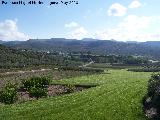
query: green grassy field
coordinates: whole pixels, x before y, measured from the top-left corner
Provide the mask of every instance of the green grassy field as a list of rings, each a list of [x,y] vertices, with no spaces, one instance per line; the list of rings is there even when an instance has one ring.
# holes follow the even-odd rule
[[[43,120],[41,119],[50,120],[107,120],[141,120],[145,119],[142,109],[141,101],[146,92],[147,86],[147,82],[149,78],[151,73],[135,72],[131,72],[124,70],[110,70],[103,74],[86,76],[64,79],[57,82],[59,83],[82,84],[98,84],[99,86],[88,89],[81,92],[55,97],[53,97],[37,100],[39,101],[31,101],[24,103],[20,104],[8,105],[0,105],[0,119],[3,120]]]

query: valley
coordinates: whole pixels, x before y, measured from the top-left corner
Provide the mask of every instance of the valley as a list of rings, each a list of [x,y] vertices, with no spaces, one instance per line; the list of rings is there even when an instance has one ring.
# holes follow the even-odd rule
[[[98,54],[98,48],[94,53],[92,47],[90,47],[85,51],[75,51],[74,47],[69,49],[65,47],[69,47],[70,41],[63,41],[68,46],[63,46],[61,50],[53,47],[56,51],[43,46],[46,50],[40,48],[32,47],[33,49],[26,47],[23,50],[20,46],[24,43],[22,42],[14,43],[10,44],[10,42],[2,42],[6,44],[0,45],[1,60],[0,62],[1,66],[0,81],[1,91],[5,90],[5,86],[9,83],[18,86],[18,99],[13,104],[5,105],[4,103],[0,103],[0,118],[5,119],[51,119],[55,120],[68,119],[72,120],[79,119],[117,119],[142,120],[147,118],[143,109],[143,99],[147,92],[148,82],[153,72],[160,72],[160,66],[158,57],[150,56],[143,54],[123,54],[123,52],[119,54],[115,53],[111,54],[104,53]],[[27,80],[35,81],[33,80],[47,79],[49,76],[50,84],[42,89],[46,90],[45,96],[40,97],[38,96],[30,96],[32,88],[24,88],[24,82]],[[81,46],[76,48],[79,50],[84,47],[84,44],[79,43],[79,41],[75,41],[77,45]],[[49,41],[44,40],[45,41],[34,41],[39,44]],[[118,43],[112,42],[116,44],[129,44],[127,43]],[[55,45],[51,43],[57,41],[50,41],[50,44]],[[152,59],[158,62],[152,62],[151,59]],[[33,88],[39,90],[42,88]],[[69,52],[64,51],[66,48]],[[101,43],[102,41],[97,41]]]

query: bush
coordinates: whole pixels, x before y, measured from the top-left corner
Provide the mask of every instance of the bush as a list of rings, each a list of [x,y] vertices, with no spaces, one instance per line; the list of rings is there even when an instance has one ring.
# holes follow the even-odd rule
[[[51,80],[49,77],[33,77],[27,80],[24,80],[22,83],[25,89],[26,88],[28,90],[33,87],[40,88],[44,88],[48,86],[50,84]]]
[[[158,74],[152,74],[152,75],[148,83],[148,95],[150,96],[154,96],[155,94],[159,94],[160,92],[159,90],[160,86],[160,73],[156,73]]]
[[[17,86],[14,84],[10,84],[10,83],[6,85],[4,89],[5,90],[0,91],[0,102],[7,104],[11,104],[15,102],[18,98],[17,90]]]
[[[33,88],[29,88],[31,89],[27,92],[29,92],[29,96],[31,97],[35,97],[37,99],[41,97],[46,97],[47,95],[47,89],[43,88],[31,87]]]
[[[160,118],[160,73],[155,73],[157,74],[152,74],[152,75],[148,83],[148,90],[147,95],[145,95],[143,102],[144,107],[146,110],[150,110],[152,108],[156,109],[157,112],[158,113],[152,116],[153,118],[156,117]],[[149,101],[147,100],[148,98],[149,100]]]
[[[25,89],[26,88],[29,93],[29,96],[32,97],[36,97],[37,100],[38,98],[47,96],[47,86],[50,84],[51,80],[49,77],[33,77],[27,80],[23,81],[23,85]]]
[[[76,86],[72,85],[68,84],[69,85],[65,85],[66,89],[66,93],[70,93],[74,92],[76,88],[74,87]]]

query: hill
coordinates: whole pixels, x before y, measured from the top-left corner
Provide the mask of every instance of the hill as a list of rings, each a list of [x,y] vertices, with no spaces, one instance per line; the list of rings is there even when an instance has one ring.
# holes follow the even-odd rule
[[[51,64],[52,65],[56,63],[56,60],[53,59],[56,58],[52,55],[42,52],[38,52],[26,50],[18,50],[14,49],[1,45],[0,46],[0,68],[14,68],[12,67],[17,68],[17,67],[19,68],[32,66],[45,65]]]
[[[51,39],[31,39],[27,41],[16,42],[12,41],[13,42],[7,42],[3,43],[4,45],[15,48],[20,49],[31,49],[37,51],[47,51],[54,52],[56,51],[60,52],[60,51],[65,53],[68,52],[68,53],[73,52],[81,52],[85,53],[89,52],[95,54],[101,54],[106,55],[110,54],[125,55],[134,55],[147,56],[151,58],[160,58],[160,42],[141,42],[143,43],[137,42],[118,42],[114,40],[102,40],[86,38],[81,40],[72,39],[58,38],[53,38]]]

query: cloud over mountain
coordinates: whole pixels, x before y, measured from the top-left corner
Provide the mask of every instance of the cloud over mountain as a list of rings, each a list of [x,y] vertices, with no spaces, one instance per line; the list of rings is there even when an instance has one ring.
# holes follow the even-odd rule
[[[17,21],[18,20],[6,20],[2,22],[0,22],[0,39],[3,40],[27,40],[28,38],[28,36],[27,35],[23,33],[18,30]]]

